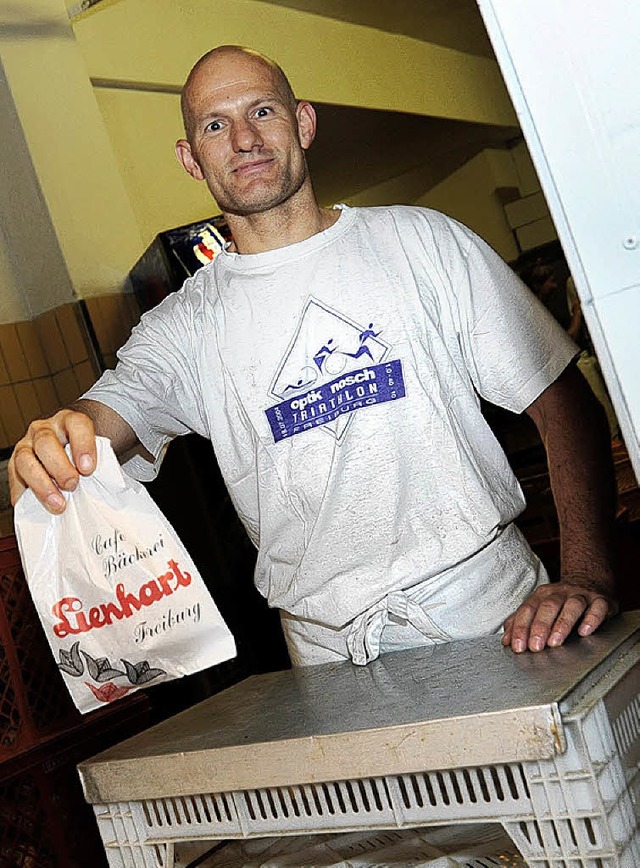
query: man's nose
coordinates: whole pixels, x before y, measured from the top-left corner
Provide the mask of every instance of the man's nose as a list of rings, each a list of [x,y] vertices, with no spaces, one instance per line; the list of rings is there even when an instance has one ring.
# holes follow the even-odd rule
[[[256,148],[262,147],[263,143],[257,126],[250,121],[246,120],[242,120],[234,123],[232,133],[232,142],[234,150],[238,152],[249,152]]]

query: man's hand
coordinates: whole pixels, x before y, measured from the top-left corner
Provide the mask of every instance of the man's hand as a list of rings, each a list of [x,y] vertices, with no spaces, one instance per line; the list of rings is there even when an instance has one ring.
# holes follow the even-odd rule
[[[518,653],[528,650],[536,652],[548,647],[561,646],[573,628],[578,625],[578,634],[585,637],[595,631],[605,619],[618,613],[618,605],[613,597],[585,583],[565,581],[539,586],[505,622],[502,643]]]
[[[25,489],[30,488],[50,513],[58,514],[64,511],[66,502],[60,491],[73,491],[77,486],[80,474],[89,475],[96,467],[96,446],[94,425],[92,419],[84,413],[69,409],[64,409],[47,419],[32,422],[25,435],[16,445],[8,466],[11,501],[14,506]],[[68,459],[64,447],[70,443],[73,463]]]
[[[608,428],[602,407],[573,363],[526,409],[538,428],[547,452],[551,485],[557,510],[560,530],[560,582],[539,586],[506,622],[503,643],[517,652],[528,650],[536,651],[561,645],[575,626],[580,635],[585,636],[597,629],[604,620],[617,612],[615,569],[615,523],[616,486]]]

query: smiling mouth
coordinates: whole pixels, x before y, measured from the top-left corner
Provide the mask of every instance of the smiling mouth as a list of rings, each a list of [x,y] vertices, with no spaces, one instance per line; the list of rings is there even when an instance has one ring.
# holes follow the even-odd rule
[[[253,174],[254,172],[258,172],[273,161],[271,157],[268,159],[262,159],[244,163],[236,167],[233,171],[234,174]]]

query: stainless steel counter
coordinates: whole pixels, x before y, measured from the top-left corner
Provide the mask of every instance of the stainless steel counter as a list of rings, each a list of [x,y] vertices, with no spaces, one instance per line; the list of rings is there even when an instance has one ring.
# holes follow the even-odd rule
[[[602,663],[614,653],[623,656],[640,628],[640,612],[621,614],[588,639],[571,638],[565,646],[535,654],[516,655],[502,647],[499,636],[389,654],[361,669],[346,662],[255,676],[80,765],[80,771],[88,801],[101,804],[209,792],[227,792],[258,788],[549,758],[565,750],[560,703],[583,682],[598,678]]]

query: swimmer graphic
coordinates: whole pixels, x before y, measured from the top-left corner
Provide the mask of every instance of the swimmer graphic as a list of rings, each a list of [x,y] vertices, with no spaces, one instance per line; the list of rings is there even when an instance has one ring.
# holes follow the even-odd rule
[[[285,394],[290,391],[298,391],[306,388],[314,383],[317,378],[315,374],[312,369],[305,368],[303,372],[303,376],[294,384],[288,384],[283,390]],[[310,378],[305,379],[304,372],[310,371],[310,369],[313,376],[309,379]]]

